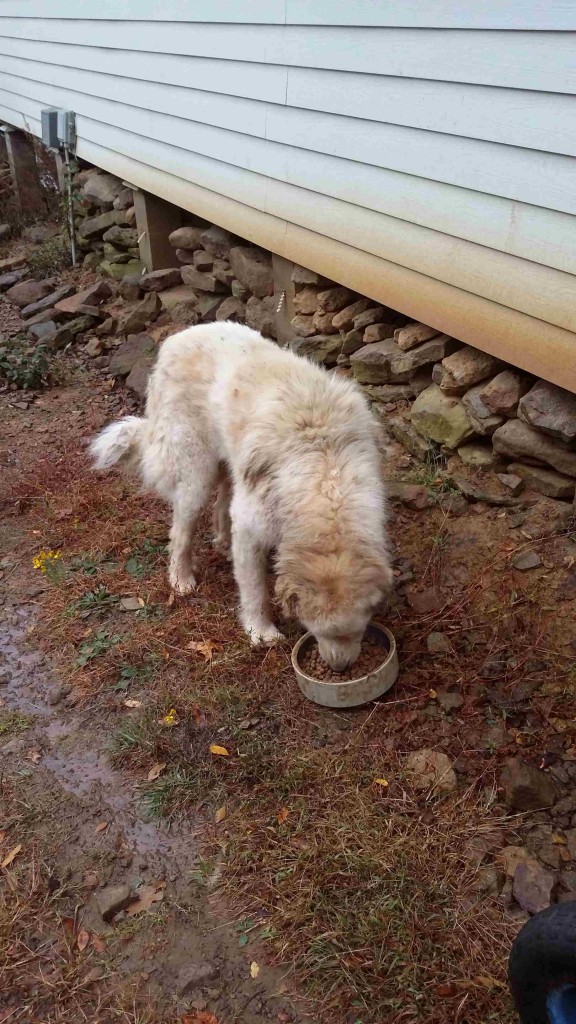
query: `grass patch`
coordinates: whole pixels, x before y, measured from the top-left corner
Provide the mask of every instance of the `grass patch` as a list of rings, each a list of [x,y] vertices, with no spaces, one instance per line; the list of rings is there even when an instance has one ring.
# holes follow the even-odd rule
[[[0,736],[13,735],[23,732],[30,728],[34,722],[34,717],[15,710],[0,710]]]

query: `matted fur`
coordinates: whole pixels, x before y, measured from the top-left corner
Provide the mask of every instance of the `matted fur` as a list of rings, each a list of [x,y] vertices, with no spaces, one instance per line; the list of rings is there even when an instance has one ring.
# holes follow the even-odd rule
[[[95,468],[107,469],[115,463],[137,466],[145,484],[169,501],[173,508],[169,577],[174,590],[186,595],[194,586],[193,524],[218,485],[215,513],[215,542],[225,548],[231,539],[234,570],[239,590],[243,626],[255,642],[273,640],[280,635],[272,622],[265,577],[267,552],[275,550],[276,592],[286,612],[297,617],[316,636],[323,657],[335,668],[342,668],[356,660],[365,627],[391,581],[385,529],[385,501],[375,423],[363,396],[352,382],[335,376],[239,324],[224,322],[190,328],[165,340],[149,383],[145,418],[128,417],[107,427],[92,443]]]

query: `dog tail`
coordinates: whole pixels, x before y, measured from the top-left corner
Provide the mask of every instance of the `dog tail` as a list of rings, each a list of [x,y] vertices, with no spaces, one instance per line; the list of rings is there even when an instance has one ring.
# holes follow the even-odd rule
[[[145,420],[139,417],[128,416],[109,425],[95,437],[90,446],[90,452],[93,459],[93,468],[99,470],[108,470],[118,463],[122,464],[125,468],[137,468],[140,462],[141,450]]]

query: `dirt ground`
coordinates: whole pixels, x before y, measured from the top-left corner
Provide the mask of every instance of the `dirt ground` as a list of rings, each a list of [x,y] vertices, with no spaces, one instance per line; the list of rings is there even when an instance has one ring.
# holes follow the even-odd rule
[[[387,475],[419,485],[428,497],[423,508],[406,507],[406,496],[391,509],[397,591],[380,616],[398,637],[401,671],[395,688],[378,703],[357,711],[333,712],[308,704],[297,689],[288,658],[298,625],[283,623],[289,640],[272,649],[252,650],[238,627],[231,569],[201,532],[199,591],[190,599],[172,600],[165,575],[166,509],[120,477],[97,478],[88,469],[85,446],[98,427],[135,405],[124,389],[72,348],[57,364],[62,383],[33,392],[0,393],[0,739],[1,791],[0,1021],[222,1024],[305,1020],[371,1024],[508,1024],[515,1019],[505,984],[506,959],[513,936],[526,918],[500,860],[502,850],[521,846],[550,873],[552,898],[576,896],[572,797],[576,771],[576,533],[564,503],[529,499],[511,508],[466,501],[453,484],[451,463],[431,471],[392,444],[387,459]],[[554,781],[562,810],[511,814],[500,783],[504,765],[519,756]],[[455,767],[457,787],[441,797],[406,768],[409,754],[422,749],[441,750]],[[538,554],[536,567],[522,572],[512,562],[527,551]],[[14,327],[14,312],[2,298],[2,315]]]

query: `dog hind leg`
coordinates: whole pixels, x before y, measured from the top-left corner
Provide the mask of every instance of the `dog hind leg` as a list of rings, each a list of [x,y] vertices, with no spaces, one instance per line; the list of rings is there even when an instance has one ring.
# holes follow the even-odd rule
[[[173,518],[170,536],[169,582],[177,594],[184,595],[190,593],[196,586],[193,551],[194,529],[198,516],[208,503],[212,490],[217,469],[216,465],[207,463],[202,466],[196,465],[193,482],[178,484],[172,499],[173,509]]]

